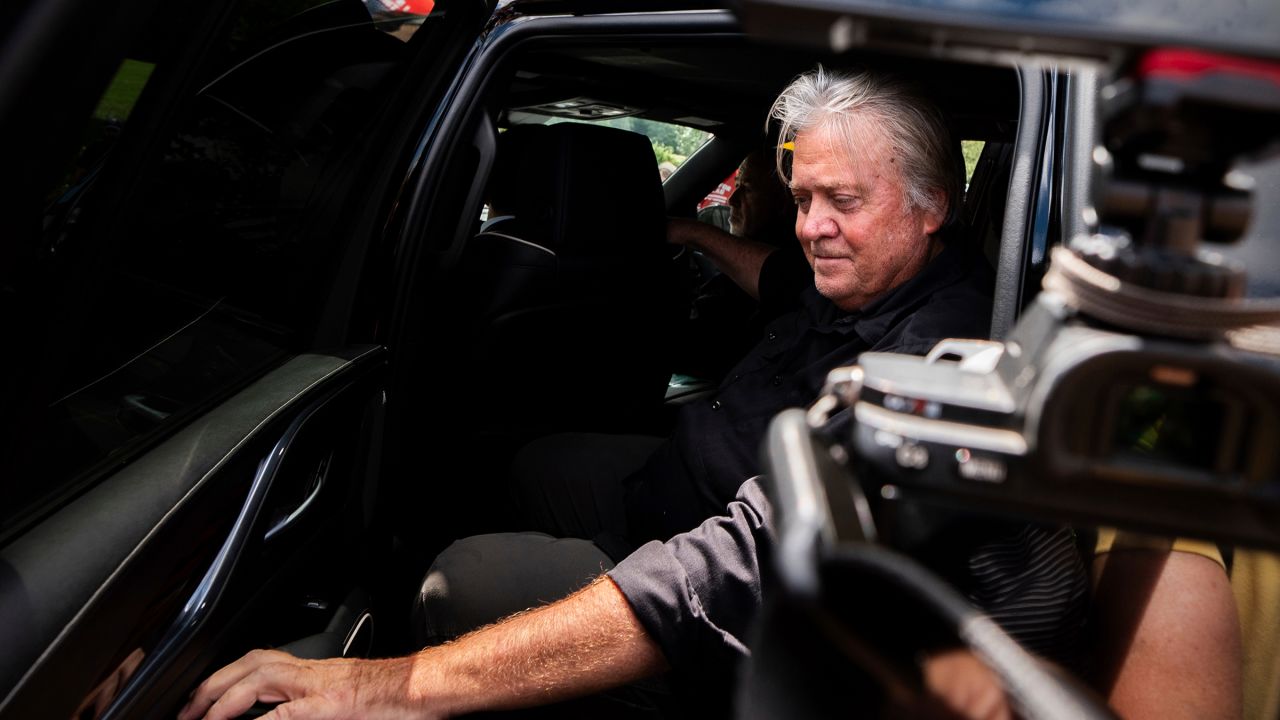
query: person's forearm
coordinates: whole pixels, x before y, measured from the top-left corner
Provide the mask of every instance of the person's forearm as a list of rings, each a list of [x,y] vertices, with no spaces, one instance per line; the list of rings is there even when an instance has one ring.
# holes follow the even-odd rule
[[[690,220],[673,220],[669,222],[668,237],[670,241],[687,246],[704,254],[724,273],[753,298],[759,299],[759,282],[761,270],[766,259],[777,248],[764,243],[734,236],[706,223]]]
[[[506,709],[548,703],[617,686],[656,674],[666,668],[665,658],[641,626],[620,590],[605,577],[579,592],[547,607],[517,615],[443,646],[429,648],[409,657],[378,660],[303,660],[275,650],[256,650],[216,672],[196,689],[178,720],[228,720],[242,714],[257,702],[281,704],[269,717],[303,717],[326,720],[359,717],[371,720],[444,717],[485,709]]]
[[[506,709],[538,705],[592,693],[655,675],[666,669],[666,661],[631,610],[624,596],[605,575],[587,588],[555,604],[520,614],[445,645],[424,650],[414,657],[409,690],[414,697],[448,715],[491,709]]]

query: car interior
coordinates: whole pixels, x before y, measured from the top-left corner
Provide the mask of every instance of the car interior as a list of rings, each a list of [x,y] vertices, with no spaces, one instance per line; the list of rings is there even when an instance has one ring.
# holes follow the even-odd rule
[[[67,328],[57,338],[26,404],[49,416],[14,425],[22,458],[67,486],[19,488],[12,524],[0,524],[7,618],[39,613],[40,621],[10,623],[22,636],[0,670],[19,718],[71,702],[64,688],[108,684],[139,648],[148,656],[112,718],[146,707],[163,714],[208,670],[255,647],[287,646],[302,654],[390,654],[410,651],[410,602],[432,558],[457,537],[516,528],[506,469],[514,453],[532,439],[563,431],[667,435],[681,404],[701,399],[721,378],[689,375],[678,363],[701,263],[665,240],[666,218],[695,218],[698,204],[754,149],[771,142],[765,116],[780,88],[813,65],[888,70],[913,82],[942,106],[974,162],[962,212],[971,245],[997,271],[997,297],[1022,286],[1022,246],[1040,133],[1019,125],[1039,71],[866,51],[826,53],[747,39],[728,12],[562,14],[553,3],[504,5],[497,16],[535,13],[495,27],[472,49],[481,4],[439,3],[428,18],[377,20],[360,0],[319,3],[262,32],[249,20],[214,50],[169,39],[167,15],[142,28],[123,70],[142,74],[134,120],[107,119],[48,206],[43,236],[53,278],[76,290],[74,303],[34,311],[14,333],[44,321]],[[652,139],[615,126],[627,118],[695,129],[709,137],[663,182]],[[218,8],[191,7],[193,29],[231,25]],[[453,41],[443,61],[429,51]]]
[[[967,160],[961,238],[994,272],[993,339],[1002,339],[1038,290],[1053,244],[1085,231],[1102,73],[1088,66],[990,65],[993,58],[1056,58],[1055,45],[987,47],[988,28],[920,37],[899,26],[858,25],[785,5],[775,41],[748,38],[751,21],[703,0],[395,0],[232,0],[179,4],[17,0],[0,13],[17,21],[0,54],[0,144],[16,184],[0,196],[0,301],[14,349],[5,355],[0,518],[0,615],[7,651],[0,656],[0,717],[171,717],[199,681],[252,648],[283,647],[306,657],[383,656],[412,652],[411,604],[432,559],[458,537],[521,529],[507,467],[525,443],[560,432],[668,435],[681,406],[705,399],[725,372],[685,366],[695,295],[710,261],[665,241],[668,218],[714,219],[697,208],[753,149],[777,145],[765,119],[780,88],[813,66],[887,71],[911,82],[942,106]],[[1259,203],[1258,241],[1244,253],[1258,295],[1275,295],[1280,271],[1269,241],[1280,204]],[[643,130],[655,126],[707,138],[677,153]],[[659,160],[679,165],[665,179]]]
[[[442,426],[401,418],[399,443],[430,455],[429,469],[416,460],[401,464],[421,476],[393,481],[402,491],[397,528],[409,552],[397,562],[404,590],[411,593],[432,557],[454,539],[479,532],[514,530],[505,487],[507,463],[524,442],[554,432],[666,434],[681,403],[695,399],[715,386],[719,377],[673,378],[679,325],[689,320],[691,264],[663,239],[665,217],[695,217],[697,204],[756,147],[768,141],[765,117],[778,91],[793,77],[821,62],[832,67],[887,69],[916,83],[946,109],[958,140],[982,143],[961,216],[971,230],[966,239],[996,268],[1020,107],[1020,77],[1014,69],[865,54],[815,58],[812,52],[756,43],[731,33],[636,37],[611,33],[606,37],[532,38],[499,57],[473,94],[472,110],[459,136],[470,139],[454,169],[483,176],[467,189],[459,181],[446,203],[457,212],[456,227],[442,221],[425,238],[436,250],[419,269],[429,278],[424,307],[454,307],[446,321],[426,323],[432,338],[404,339],[401,347],[424,348],[401,392],[408,398],[430,397],[451,419]],[[654,152],[635,134],[591,124],[622,116],[692,126],[711,135],[661,186]],[[503,215],[514,205],[516,220],[484,229],[480,219],[491,200]],[[504,175],[518,165],[517,188]],[[513,164],[502,153],[521,154]]]

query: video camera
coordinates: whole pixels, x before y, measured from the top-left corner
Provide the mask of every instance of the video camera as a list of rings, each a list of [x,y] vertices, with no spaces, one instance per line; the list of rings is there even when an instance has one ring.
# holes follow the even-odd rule
[[[898,518],[920,507],[1007,515],[1092,527],[1105,525],[1155,534],[1280,550],[1280,301],[1244,298],[1245,272],[1205,246],[1238,242],[1248,225],[1252,204],[1250,181],[1232,169],[1239,160],[1263,157],[1280,149],[1280,67],[1248,60],[1183,50],[1153,50],[1102,91],[1101,135],[1092,156],[1095,170],[1087,233],[1054,250],[1044,287],[1004,341],[944,340],[925,357],[870,352],[830,374],[826,390],[807,411],[791,410],[775,418],[764,450],[779,533],[778,571],[791,597],[819,601],[830,591],[824,568],[837,561],[905,588],[954,625],[960,637],[997,672],[1021,712],[1027,717],[1108,717],[1100,702],[1044,674],[1023,650],[975,611],[965,609],[962,597],[900,556],[882,553],[877,541],[900,545],[904,534],[928,532]],[[834,437],[824,430],[837,414],[850,417],[849,429]]]

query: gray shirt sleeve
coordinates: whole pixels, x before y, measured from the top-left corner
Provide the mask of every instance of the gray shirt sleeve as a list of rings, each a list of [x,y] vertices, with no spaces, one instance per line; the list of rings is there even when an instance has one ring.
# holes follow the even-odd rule
[[[653,541],[639,548],[608,573],[676,672],[697,673],[712,663],[727,667],[748,654],[746,633],[760,606],[762,582],[760,559],[772,552],[773,536],[768,523],[769,505],[761,486],[753,479],[743,484],[725,515],[707,520],[698,527],[664,542]]]

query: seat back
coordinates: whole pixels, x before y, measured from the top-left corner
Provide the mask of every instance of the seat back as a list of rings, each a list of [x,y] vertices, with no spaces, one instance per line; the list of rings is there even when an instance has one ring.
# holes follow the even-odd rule
[[[574,429],[614,431],[640,430],[644,420],[659,415],[670,376],[673,332],[685,312],[678,292],[676,268],[665,240],[665,209],[656,160],[648,139],[636,133],[591,125],[562,124],[542,127],[514,128],[502,134],[490,191],[493,212],[511,216],[485,227],[464,249],[459,268],[469,326],[468,390],[493,400],[490,416],[479,420],[487,431],[523,440],[546,433]]]

